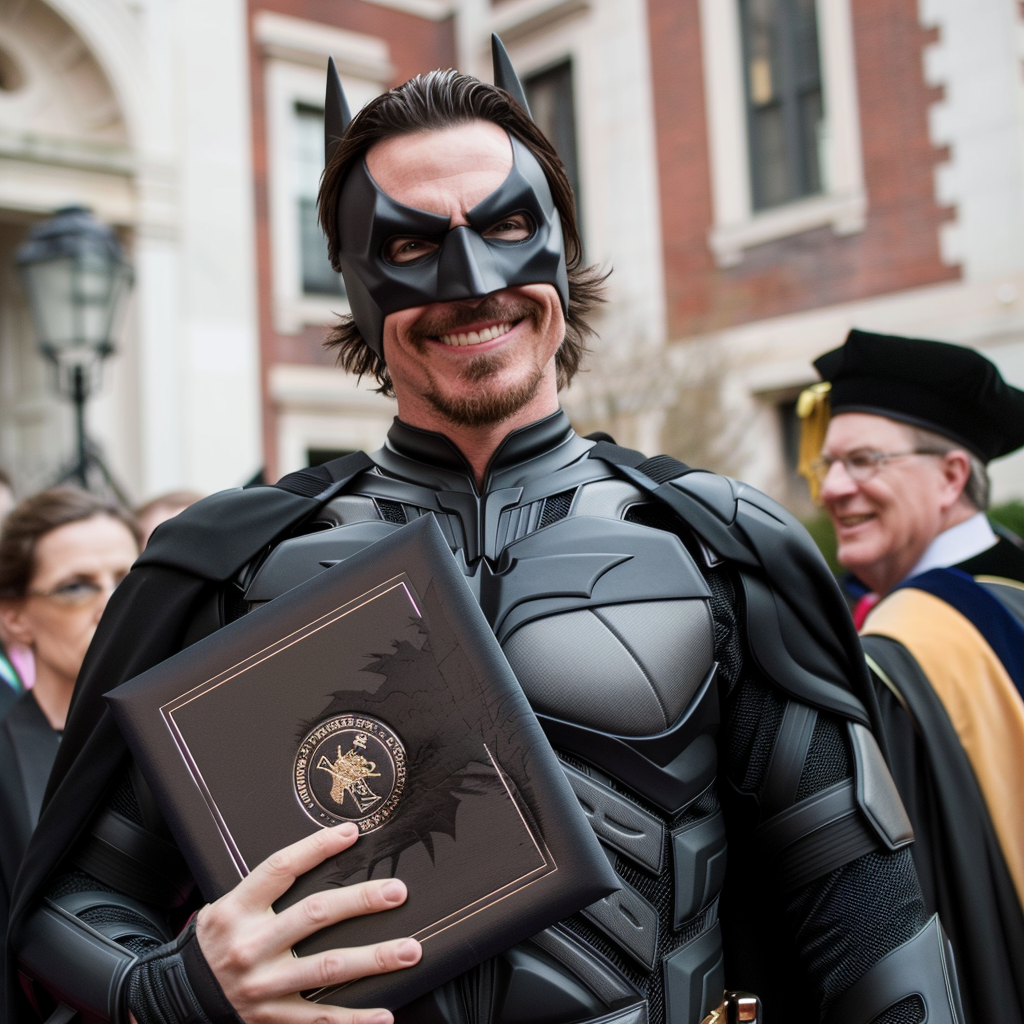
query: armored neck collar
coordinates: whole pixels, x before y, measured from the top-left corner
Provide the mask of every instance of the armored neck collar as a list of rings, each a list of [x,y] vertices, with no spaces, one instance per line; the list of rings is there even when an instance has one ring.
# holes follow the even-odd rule
[[[507,483],[507,478],[528,463],[549,456],[563,465],[581,457],[592,444],[575,434],[564,411],[560,409],[551,415],[507,435],[493,455],[484,474],[484,491]],[[396,418],[389,431],[386,446],[372,455],[375,462],[387,472],[407,479],[422,480],[425,470],[439,472],[448,478],[447,485],[452,486],[456,482],[450,477],[468,478],[472,490],[473,473],[471,466],[453,442],[443,434],[414,427]],[[467,489],[464,482],[457,489]]]

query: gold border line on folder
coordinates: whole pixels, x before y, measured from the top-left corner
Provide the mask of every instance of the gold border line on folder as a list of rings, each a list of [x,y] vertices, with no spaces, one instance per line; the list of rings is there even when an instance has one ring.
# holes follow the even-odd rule
[[[327,613],[193,688],[159,708],[174,743],[213,818],[226,849],[240,877],[245,878],[250,870],[225,821],[200,769],[193,757],[188,743],[173,716],[175,712],[306,638],[399,588],[403,590],[417,617],[422,618],[406,574],[402,573]]]

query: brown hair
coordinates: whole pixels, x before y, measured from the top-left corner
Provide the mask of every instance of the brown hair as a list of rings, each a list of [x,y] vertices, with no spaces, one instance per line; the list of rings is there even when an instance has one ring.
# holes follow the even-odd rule
[[[352,121],[324,171],[318,200],[320,224],[328,240],[328,253],[335,271],[340,271],[341,234],[336,213],[345,179],[354,164],[376,143],[395,136],[446,129],[479,119],[491,121],[522,142],[538,160],[547,178],[562,223],[569,287],[569,298],[565,337],[556,355],[558,388],[566,387],[580,367],[588,336],[595,333],[587,317],[604,301],[604,282],[609,274],[586,264],[577,225],[573,192],[557,153],[530,117],[504,90],[449,69],[420,75],[370,101]],[[338,350],[338,361],[349,373],[374,375],[381,394],[394,394],[385,363],[366,343],[350,315],[342,317],[323,344]]]
[[[186,489],[182,489],[164,493],[152,498],[142,505],[134,509],[133,513],[136,519],[141,521],[145,517],[157,509],[183,509],[192,505],[202,499],[204,495],[200,492]]]
[[[59,487],[38,493],[20,502],[5,519],[0,534],[0,600],[21,597],[26,593],[35,570],[35,550],[40,539],[49,532],[61,526],[102,515],[116,519],[126,525],[138,544],[141,540],[138,525],[133,515],[117,504],[74,487]]]

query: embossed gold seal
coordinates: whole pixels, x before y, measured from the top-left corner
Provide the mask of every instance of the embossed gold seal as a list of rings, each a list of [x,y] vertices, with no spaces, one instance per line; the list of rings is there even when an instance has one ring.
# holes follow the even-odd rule
[[[304,737],[296,755],[294,770],[295,793],[306,813],[319,824],[328,826],[347,821],[354,822],[364,834],[382,827],[393,814],[399,802],[406,781],[406,752],[398,735],[379,719],[355,713],[335,715],[318,724]]]

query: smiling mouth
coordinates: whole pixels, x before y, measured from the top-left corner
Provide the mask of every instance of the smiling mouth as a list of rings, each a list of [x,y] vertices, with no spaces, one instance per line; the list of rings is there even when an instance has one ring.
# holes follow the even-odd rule
[[[874,514],[869,513],[842,517],[837,518],[839,525],[844,528],[851,528],[857,526],[874,518]]]
[[[509,321],[499,323],[479,331],[472,331],[443,334],[438,336],[438,340],[447,346],[462,347],[476,345],[491,341],[508,333],[520,321]]]

